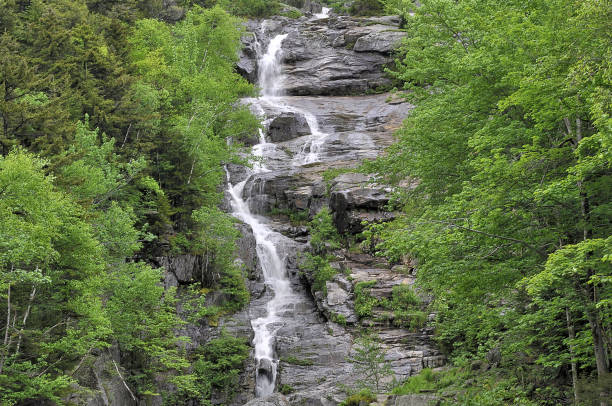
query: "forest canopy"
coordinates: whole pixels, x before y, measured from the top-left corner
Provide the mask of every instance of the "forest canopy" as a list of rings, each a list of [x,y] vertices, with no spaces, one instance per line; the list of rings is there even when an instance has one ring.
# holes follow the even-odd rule
[[[199,399],[205,403],[211,396],[210,388],[190,366],[202,355],[185,353],[185,338],[177,334],[185,316],[177,314],[176,290],[162,285],[162,271],[154,266],[157,256],[191,254],[205,257],[216,269],[219,279],[203,281],[189,296],[200,319],[238,310],[249,300],[242,272],[233,262],[236,234],[231,217],[217,209],[221,197],[219,185],[225,180],[224,163],[240,160],[237,147],[227,145],[226,138],[254,134],[259,126],[258,120],[236,102],[239,97],[253,94],[253,87],[233,70],[240,49],[241,21],[218,5],[165,8],[155,2],[126,1],[110,2],[71,0],[0,1],[0,245],[0,312],[3,318],[0,339],[0,404],[9,405],[49,400],[62,405],[68,395],[94,388],[84,371],[97,356],[108,360],[117,348],[132,372],[125,377],[138,396],[145,396],[165,381],[181,399]],[[224,291],[225,302],[211,308],[203,306],[207,289]],[[235,342],[228,353],[239,365],[245,357],[245,343]]]
[[[612,82],[612,8],[609,1],[551,1],[423,0],[418,8],[412,1],[388,0],[387,9],[403,17],[406,36],[391,74],[402,83],[402,91],[416,106],[397,134],[397,143],[388,149],[386,156],[366,166],[386,183],[417,185],[411,188],[397,187],[394,205],[403,214],[390,223],[371,225],[368,236],[379,254],[399,262],[408,255],[418,263],[418,281],[432,292],[437,315],[436,330],[439,343],[457,360],[484,357],[490,351],[500,349],[510,378],[525,395],[544,404],[559,404],[565,396],[554,392],[558,380],[573,383],[576,399],[580,399],[579,387],[597,381],[601,390],[612,384],[609,375],[612,352],[612,166]]]

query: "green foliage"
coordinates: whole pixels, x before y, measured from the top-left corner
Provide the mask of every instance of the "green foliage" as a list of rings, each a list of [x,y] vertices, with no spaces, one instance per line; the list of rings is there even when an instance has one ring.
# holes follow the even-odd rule
[[[372,310],[375,306],[379,305],[379,300],[376,298],[370,295],[369,287],[370,288],[376,285],[376,281],[366,281],[362,282],[358,282],[354,288],[355,300],[355,311],[359,318],[363,318],[372,316]]]
[[[232,313],[241,309],[249,300],[249,295],[242,270],[234,262],[235,254],[237,250],[236,241],[240,234],[234,226],[234,221],[232,217],[216,208],[208,208],[204,207],[193,212],[192,216],[198,231],[197,235],[194,239],[190,251],[201,256],[202,262],[200,281],[203,287],[210,288],[217,288],[226,295],[227,301],[221,306],[227,311]],[[210,275],[217,275],[216,279],[210,279]]]
[[[284,395],[288,395],[294,392],[294,388],[291,386],[287,384],[284,384],[280,387],[279,392]]]
[[[225,140],[229,136],[240,138],[241,134],[252,134],[259,125],[256,118],[236,103],[237,98],[251,93],[254,89],[234,71],[234,64],[237,60],[240,43],[240,22],[220,8],[205,9],[195,6],[187,14],[184,20],[172,27],[155,20],[141,20],[136,23],[136,29],[130,39],[132,60],[142,78],[142,88],[149,92],[151,100],[159,100],[156,104],[160,106],[154,117],[163,117],[156,133],[151,132],[150,136],[155,138],[157,180],[163,188],[176,212],[173,217],[180,232],[193,227],[191,212],[202,206],[213,207],[220,198],[218,187],[225,175],[222,163],[239,160]]]
[[[224,331],[220,337],[212,340],[198,350],[195,356],[196,358],[193,364],[194,372],[199,400],[205,404],[210,404],[210,397],[213,392],[225,402],[230,402],[232,399],[238,386],[238,379],[245,362],[249,357],[250,349],[244,339],[236,338],[229,335]]]
[[[219,0],[218,2],[231,13],[238,16],[257,18],[263,18],[278,14],[281,8],[280,3],[276,0]]]
[[[333,250],[340,248],[340,238],[333,222],[331,214],[328,208],[324,208],[317,213],[309,224],[310,234],[310,243],[313,253],[317,255],[321,255]]]
[[[335,313],[331,313],[330,318],[332,321],[343,326],[345,326],[347,325],[347,321],[345,316],[341,314]]]
[[[384,3],[380,0],[354,0],[348,10],[350,15],[361,16],[369,16],[384,15]]]
[[[281,12],[279,15],[294,19],[297,19],[303,16],[302,12],[300,10],[296,9],[288,9],[288,10]]]
[[[408,256],[419,261],[418,283],[433,292],[437,339],[455,357],[484,355],[489,349],[500,346],[516,368],[533,369],[536,362],[566,371],[576,362],[581,378],[596,375],[602,380],[607,372],[604,340],[609,342],[609,270],[602,260],[612,229],[610,222],[612,174],[609,163],[611,130],[609,125],[610,69],[597,55],[611,55],[612,48],[604,33],[610,30],[610,8],[602,4],[573,1],[519,2],[427,0],[417,7],[411,1],[391,0],[386,6],[404,16],[406,35],[393,75],[403,82],[410,101],[417,105],[398,133],[398,141],[383,158],[367,166],[385,182],[396,183],[417,178],[418,186],[410,189],[397,188],[395,198],[404,213],[393,222],[370,226],[367,240],[379,253],[398,263]],[[513,393],[508,387],[487,393],[489,404],[503,402],[503,396]],[[544,374],[550,386],[567,384]]]
[[[322,292],[325,296],[327,293],[327,289],[326,282],[332,280],[337,275],[338,271],[329,264],[329,260],[325,257],[318,255],[313,255],[309,253],[306,253],[304,259],[300,265],[300,269],[308,272],[313,275],[313,282],[311,288],[313,292]]]
[[[362,377],[358,382],[360,388],[363,388],[369,391],[375,391],[378,393],[387,386],[385,380],[394,374],[389,364],[385,359],[385,351],[381,344],[373,334],[366,332],[361,336],[355,340],[354,355],[348,360],[354,364],[356,372]]]
[[[334,225],[328,208],[323,208],[313,219],[309,224],[310,236],[310,242],[312,253],[306,253],[303,260],[300,265],[301,269],[310,273],[314,279],[311,288],[313,293],[319,291],[326,295],[327,291],[326,283],[334,278],[339,271],[330,265],[329,260],[329,252],[336,249],[340,248],[340,238]]]
[[[493,374],[470,370],[469,368],[460,368],[456,367],[434,372],[430,369],[424,369],[417,375],[411,377],[391,390],[394,395],[403,395],[423,393],[435,393],[441,400],[441,405],[453,405],[457,403],[476,406],[476,405],[491,406],[502,404],[533,405],[537,404],[527,398],[527,390],[517,382],[516,378],[498,373]],[[546,402],[542,404],[558,404],[559,399],[559,393],[548,392]]]
[[[376,397],[370,389],[363,389],[358,392],[350,396],[342,402],[341,401],[340,406],[357,406],[372,403],[376,401]]]
[[[432,370],[428,368],[424,368],[418,375],[413,376],[409,378],[401,384],[397,386],[392,389],[392,393],[396,395],[403,395],[419,393],[424,392],[428,392],[432,391],[435,387],[434,380],[434,374]]]
[[[70,367],[73,361],[86,354],[92,346],[105,347],[104,339],[111,331],[108,321],[104,318],[97,289],[97,278],[103,267],[101,247],[94,237],[91,227],[83,220],[80,208],[66,195],[55,188],[50,177],[41,170],[46,163],[18,148],[0,159],[0,251],[0,311],[5,315],[4,338],[0,345],[0,402],[9,404],[31,399],[46,399],[59,400],[63,392],[74,382],[73,378],[60,372]]]
[[[91,382],[84,377],[96,354],[113,344],[119,346],[126,384],[140,397],[171,387],[191,398],[200,396],[185,350],[185,339],[176,333],[184,323],[178,316],[176,291],[162,287],[163,272],[148,265],[173,245],[180,248],[177,253],[192,252],[208,264],[206,282],[221,292],[218,306],[203,307],[191,317],[217,317],[242,308],[249,299],[242,270],[233,263],[237,233],[230,218],[216,208],[220,195],[218,187],[224,177],[222,163],[241,160],[225,142],[227,136],[239,137],[256,129],[259,120],[235,102],[239,97],[250,94],[252,87],[233,71],[240,45],[240,21],[216,6],[206,11],[196,6],[174,27],[145,17],[166,15],[160,2],[37,0],[29,2],[1,1],[0,72],[0,314],[3,318],[0,340],[0,404],[61,404],[68,394],[78,392]],[[204,306],[204,293],[192,301]],[[172,402],[166,392],[161,394],[165,402]],[[43,160],[25,151],[39,152]]]

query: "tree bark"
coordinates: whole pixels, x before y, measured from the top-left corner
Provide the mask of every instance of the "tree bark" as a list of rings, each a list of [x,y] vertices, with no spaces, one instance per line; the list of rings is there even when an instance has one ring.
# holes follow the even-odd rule
[[[33,301],[36,294],[36,287],[33,287],[31,293],[29,297],[29,302],[22,321],[22,325],[18,335],[18,340],[16,348],[16,354],[18,354],[19,353],[22,341],[24,329],[25,329],[26,323],[29,316],[32,304]]]
[[[598,380],[598,385],[600,388],[600,406],[609,406],[609,397],[605,385],[609,374],[607,354],[603,337],[603,331],[599,320],[595,311],[589,310],[587,314],[593,340],[593,344],[595,356]]]
[[[0,374],[2,374],[3,368],[6,358],[8,351],[8,339],[10,327],[11,316],[11,285],[9,282],[7,290],[7,318],[4,338],[3,342],[2,357],[0,360]]]
[[[575,355],[574,350],[573,340],[575,339],[575,330],[573,325],[571,321],[570,313],[568,307],[565,309],[567,325],[568,334],[570,341],[569,347],[571,358],[572,356],[571,364],[572,386],[574,394],[575,405],[579,405],[579,397],[577,385],[578,378],[577,371],[577,367],[576,362],[574,358]]]

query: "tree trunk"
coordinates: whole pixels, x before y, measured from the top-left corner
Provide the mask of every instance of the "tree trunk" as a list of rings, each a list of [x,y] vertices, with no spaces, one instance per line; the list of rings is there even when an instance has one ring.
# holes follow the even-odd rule
[[[575,405],[579,405],[579,397],[577,385],[578,378],[577,371],[577,366],[574,357],[575,357],[573,341],[575,338],[575,330],[573,325],[571,321],[570,313],[568,307],[565,309],[567,325],[568,334],[570,341],[569,347],[571,358],[572,358],[571,363],[572,387],[573,389]]]
[[[607,354],[604,341],[602,328],[595,311],[589,310],[587,314],[593,340],[593,344],[596,362],[598,381],[598,385],[600,388],[600,406],[609,406],[609,396],[605,387],[605,383],[607,380],[609,372]]]
[[[11,318],[10,313],[11,315],[11,286],[9,283],[7,290],[7,318],[4,338],[3,343],[2,356],[0,360],[0,374],[2,374],[3,367],[7,356],[8,350],[8,339],[10,327]]]
[[[18,354],[20,350],[21,345],[23,336],[23,334],[30,312],[32,304],[33,301],[36,294],[36,287],[33,287],[30,295],[28,305],[23,317],[22,324],[21,328],[18,335],[18,340],[16,348],[16,354]]]

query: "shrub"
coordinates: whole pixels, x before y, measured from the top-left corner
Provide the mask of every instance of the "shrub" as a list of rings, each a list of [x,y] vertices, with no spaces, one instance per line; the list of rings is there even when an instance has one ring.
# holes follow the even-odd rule
[[[331,214],[328,208],[323,208],[320,212],[316,214],[310,224],[310,232],[311,238],[310,242],[312,249],[315,254],[323,254],[331,250],[340,248],[340,237],[333,223]]]
[[[284,395],[287,395],[292,393],[293,391],[294,393],[294,388],[291,386],[287,384],[283,384],[280,388],[279,392]]]
[[[368,404],[375,402],[376,398],[370,389],[363,389],[357,393],[350,396],[338,406],[359,406],[363,404],[363,403]]]
[[[198,350],[193,366],[194,374],[196,378],[198,392],[202,400],[208,400],[214,391],[217,396],[221,395],[227,400],[231,400],[233,397],[238,384],[239,375],[243,369],[243,364],[248,357],[250,352],[250,348],[244,339],[233,337],[224,331],[220,337],[212,340]]]
[[[278,1],[274,0],[220,0],[219,2],[226,10],[235,15],[244,17],[265,18],[279,13],[281,7]]]
[[[302,12],[296,9],[289,9],[280,13],[280,15],[290,18],[295,19],[297,19],[303,16]]]
[[[327,293],[326,282],[332,280],[338,271],[331,266],[327,258],[319,255],[314,255],[307,253],[305,257],[305,261],[300,265],[301,269],[311,272],[314,280],[311,288],[313,292],[320,291],[326,295]]]
[[[392,394],[399,395],[403,395],[419,393],[425,391],[431,391],[435,389],[435,377],[433,371],[430,369],[423,369],[420,374],[413,376],[409,378],[400,385],[392,389]]]
[[[355,311],[358,317],[362,318],[371,316],[373,307],[379,305],[380,301],[376,298],[370,295],[369,288],[373,287],[376,283],[376,281],[367,281],[363,282],[356,283],[354,290],[355,296]]]

